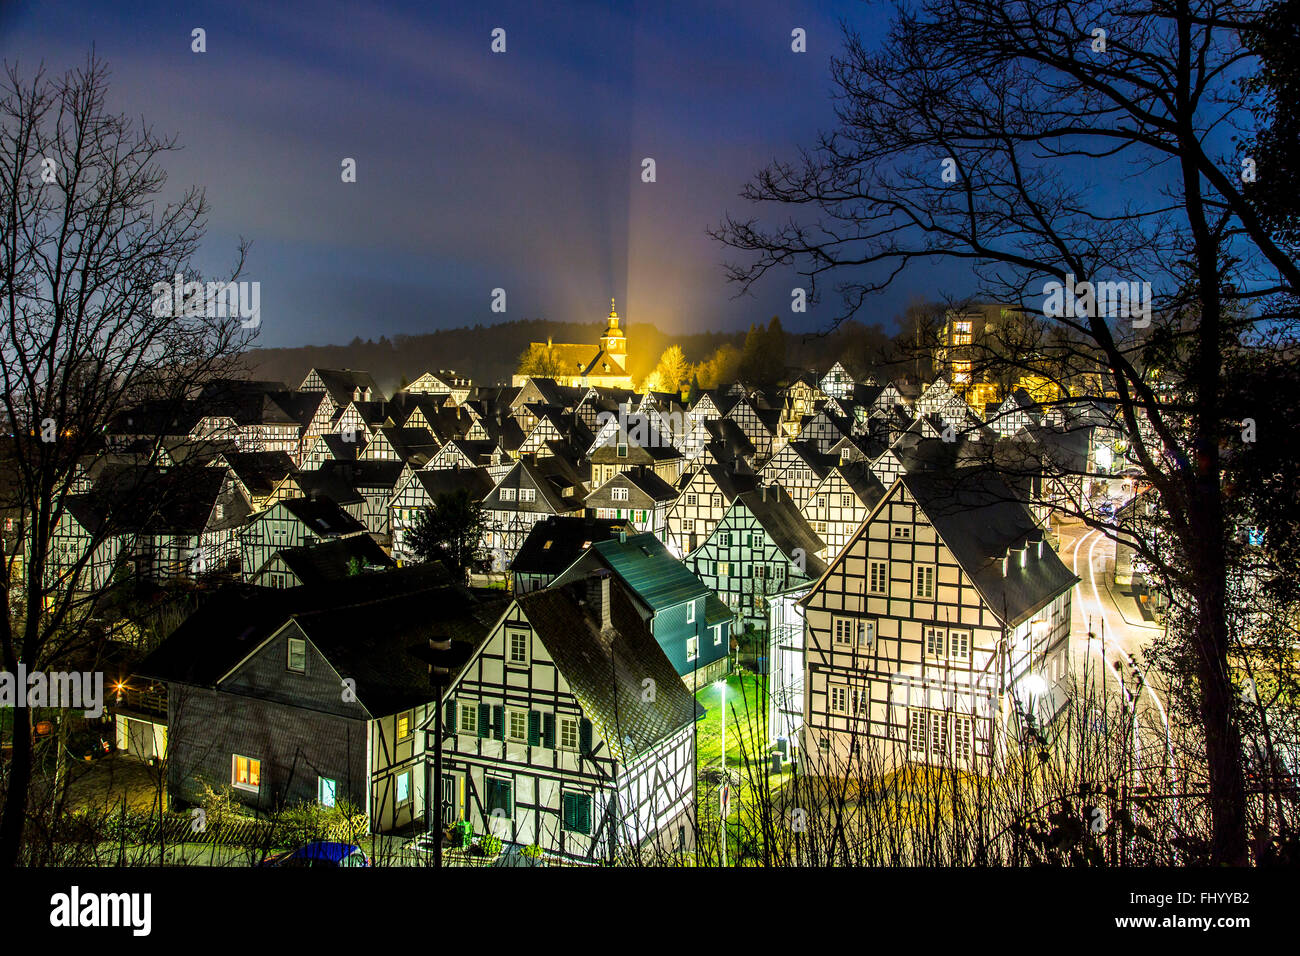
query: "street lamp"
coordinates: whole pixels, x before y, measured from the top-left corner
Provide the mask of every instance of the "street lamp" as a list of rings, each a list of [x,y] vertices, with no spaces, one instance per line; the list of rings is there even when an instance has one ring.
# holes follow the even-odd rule
[[[722,860],[722,865],[727,867],[727,839],[726,828],[727,806],[729,791],[729,778],[726,766],[726,706],[725,702],[726,682],[724,677],[714,683],[719,690],[722,713],[722,774],[720,796]]]

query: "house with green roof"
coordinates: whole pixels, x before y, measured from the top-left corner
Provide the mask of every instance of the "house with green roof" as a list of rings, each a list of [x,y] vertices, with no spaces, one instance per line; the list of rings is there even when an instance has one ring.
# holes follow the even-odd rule
[[[632,596],[643,619],[686,686],[695,688],[718,679],[728,672],[733,612],[684,564],[673,556],[658,537],[650,533],[625,534],[594,544],[553,582],[556,587],[603,572],[610,572]]]

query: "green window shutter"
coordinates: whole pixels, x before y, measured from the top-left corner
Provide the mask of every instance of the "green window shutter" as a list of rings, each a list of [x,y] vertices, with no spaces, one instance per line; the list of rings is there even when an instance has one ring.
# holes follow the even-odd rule
[[[573,795],[568,793],[562,794],[562,828],[567,831],[571,831],[574,827],[574,817],[573,810],[574,806]]]
[[[453,734],[458,731],[456,701],[453,699],[449,699],[446,704],[444,731],[449,730]]]
[[[530,746],[538,746],[541,741],[541,714],[537,711],[530,711],[528,721],[528,742]]]
[[[477,725],[478,735],[481,738],[488,738],[490,733],[491,708],[486,704],[479,704],[478,711],[478,721]]]
[[[591,834],[592,797],[588,795],[576,795],[575,806],[575,829],[584,834]]]
[[[556,716],[552,713],[543,714],[543,730],[542,734],[544,747],[555,748],[556,720]]]
[[[584,717],[579,721],[579,750],[582,755],[588,755],[591,753],[593,744],[593,727],[591,721]]]
[[[494,737],[498,740],[505,741],[505,709],[503,705],[495,705],[492,707],[493,713]]]

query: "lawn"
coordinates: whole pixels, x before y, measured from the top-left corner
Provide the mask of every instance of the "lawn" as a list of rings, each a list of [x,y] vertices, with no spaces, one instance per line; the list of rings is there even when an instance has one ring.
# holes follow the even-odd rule
[[[766,725],[765,704],[761,696],[758,676],[748,672],[728,675],[726,684],[727,750],[727,767],[739,768],[742,763],[742,754],[752,762],[766,761],[769,749],[765,729]],[[722,746],[722,689],[715,684],[700,690],[695,697],[707,713],[696,724],[697,766],[702,770],[720,765]]]

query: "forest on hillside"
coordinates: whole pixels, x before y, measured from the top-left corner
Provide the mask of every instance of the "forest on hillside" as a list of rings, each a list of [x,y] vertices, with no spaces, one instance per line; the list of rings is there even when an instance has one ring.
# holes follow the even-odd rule
[[[479,384],[508,383],[532,342],[596,343],[603,329],[596,323],[557,322],[533,319],[440,330],[420,335],[381,336],[377,339],[354,338],[350,343],[250,350],[243,355],[249,376],[260,379],[282,381],[295,388],[311,367],[355,368],[369,371],[386,394],[427,371],[450,370]],[[775,357],[778,364],[797,369],[824,368],[842,358],[864,366],[876,363],[893,338],[893,331],[857,322],[846,322],[829,334],[784,331],[782,355]],[[771,325],[771,321],[753,326],[749,331],[672,333],[647,324],[631,324],[627,330],[630,373],[638,385],[655,369],[665,351],[676,344],[690,363],[706,363],[725,346],[744,351],[747,339]]]

